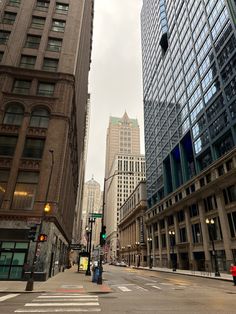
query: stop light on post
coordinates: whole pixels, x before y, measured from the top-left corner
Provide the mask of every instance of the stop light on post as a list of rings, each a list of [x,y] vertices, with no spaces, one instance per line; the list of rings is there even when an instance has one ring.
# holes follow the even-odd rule
[[[47,241],[47,235],[45,234],[40,234],[38,237],[38,242],[43,242]]]
[[[105,245],[107,235],[106,234],[106,226],[102,226],[102,230],[100,234],[100,244],[101,246]]]
[[[28,237],[28,239],[34,242],[36,237],[37,229],[37,225],[32,226],[30,229],[29,229],[27,237]]]

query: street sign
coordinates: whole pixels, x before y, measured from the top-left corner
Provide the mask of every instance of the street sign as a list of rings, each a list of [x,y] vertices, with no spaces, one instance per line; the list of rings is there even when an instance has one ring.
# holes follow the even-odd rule
[[[100,213],[90,213],[91,217],[94,218],[102,218],[102,214]]]
[[[70,249],[75,250],[81,250],[81,244],[70,244]]]

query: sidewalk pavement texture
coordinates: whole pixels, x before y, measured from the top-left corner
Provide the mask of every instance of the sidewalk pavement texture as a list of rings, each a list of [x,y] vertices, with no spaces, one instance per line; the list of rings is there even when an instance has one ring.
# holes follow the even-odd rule
[[[26,281],[0,281],[0,292],[28,293],[58,292],[65,293],[74,293],[72,292],[81,293],[107,293],[112,292],[112,289],[106,284],[104,279],[102,286],[92,282],[92,276],[85,276],[85,272],[77,272],[77,264],[70,269],[68,269],[43,282],[34,281],[34,290],[31,292],[25,291]],[[151,269],[148,267],[139,267],[131,266],[131,268],[140,269],[158,272],[162,272],[192,276],[203,277],[211,279],[228,281],[232,281],[232,277],[230,274],[222,273],[220,277],[215,277],[215,273],[186,270],[180,270],[172,271],[172,269],[164,268],[152,267]],[[103,280],[105,276],[103,273]]]
[[[58,273],[58,274],[44,282],[35,281],[33,292],[25,291],[27,281],[0,281],[0,293],[12,292],[17,293],[44,293],[42,292],[75,293],[108,293],[112,291],[109,286],[104,283],[100,285],[92,282],[92,276],[86,276],[84,272],[77,272],[78,267],[75,265],[69,269],[67,269],[63,272]]]

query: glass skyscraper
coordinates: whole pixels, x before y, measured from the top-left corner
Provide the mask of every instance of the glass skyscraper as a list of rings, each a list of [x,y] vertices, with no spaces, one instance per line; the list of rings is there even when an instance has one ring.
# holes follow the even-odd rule
[[[235,173],[236,163],[235,153],[236,131],[236,0],[144,0],[141,15],[142,39],[144,115],[146,158],[147,194],[148,207],[147,216],[148,231],[153,240],[152,244],[154,263],[167,266],[172,259],[182,268],[189,268],[194,265],[202,269],[215,253],[210,244],[210,239],[220,241],[217,250],[220,266],[223,270],[225,265],[236,258],[236,247],[231,240],[236,237],[236,177]],[[205,222],[207,218],[214,219],[214,235],[209,234]],[[171,239],[168,232],[173,230],[175,237]],[[172,244],[174,247],[170,254]],[[198,248],[194,247],[198,243]]]

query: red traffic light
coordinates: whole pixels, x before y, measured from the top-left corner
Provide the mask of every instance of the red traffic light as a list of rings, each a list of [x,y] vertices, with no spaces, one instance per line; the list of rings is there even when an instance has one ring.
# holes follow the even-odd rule
[[[40,242],[44,242],[47,241],[47,235],[45,234],[40,234],[38,237],[38,241]]]

